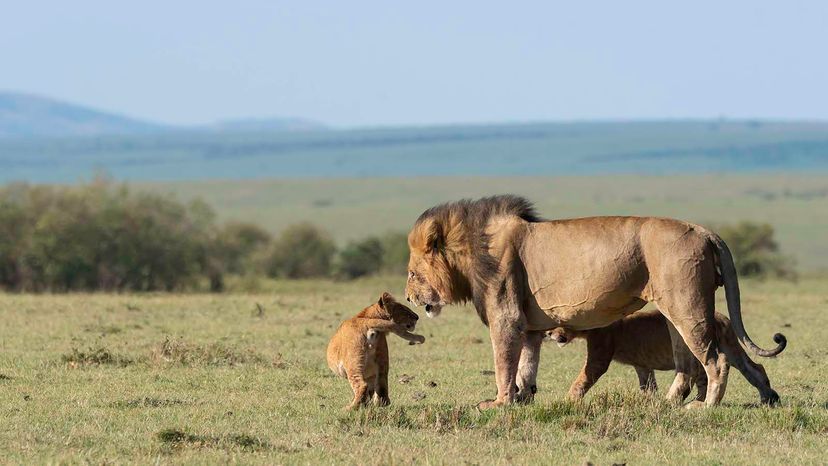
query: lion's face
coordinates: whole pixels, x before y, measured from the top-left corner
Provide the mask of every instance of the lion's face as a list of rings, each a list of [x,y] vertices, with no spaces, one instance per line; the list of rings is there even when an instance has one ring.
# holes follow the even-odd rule
[[[570,343],[576,336],[576,334],[573,330],[562,327],[558,327],[545,332],[545,339],[550,340],[556,342],[559,347],[563,347]]]
[[[438,289],[442,281],[435,277],[435,259],[434,255],[422,255],[412,252],[409,263],[408,277],[405,291],[407,299],[416,306],[424,305],[428,317],[433,318],[439,315],[444,305],[447,304],[447,297],[444,292],[442,295]]]
[[[439,315],[443,306],[452,302],[451,291],[452,278],[449,265],[444,254],[444,241],[439,225],[432,221],[415,225],[408,237],[408,243],[410,252],[408,268],[408,277],[405,291],[407,300],[417,306],[425,305],[427,317],[433,318]]]

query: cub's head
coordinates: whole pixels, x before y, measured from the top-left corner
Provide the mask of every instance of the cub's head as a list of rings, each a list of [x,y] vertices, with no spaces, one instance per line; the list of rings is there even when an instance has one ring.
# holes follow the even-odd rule
[[[431,318],[439,315],[443,306],[452,302],[452,274],[445,254],[444,241],[441,224],[435,219],[427,219],[417,223],[411,231],[408,237],[408,243],[410,252],[408,268],[408,275],[405,293],[408,300],[417,306],[424,304],[427,316]]]
[[[558,327],[551,330],[546,331],[544,339],[548,341],[552,341],[556,342],[559,347],[564,347],[577,337],[578,333],[574,330],[562,327]]]
[[[400,325],[402,325],[409,331],[414,331],[419,316],[406,306],[399,303],[389,293],[384,292],[376,304],[387,313],[391,320]]]

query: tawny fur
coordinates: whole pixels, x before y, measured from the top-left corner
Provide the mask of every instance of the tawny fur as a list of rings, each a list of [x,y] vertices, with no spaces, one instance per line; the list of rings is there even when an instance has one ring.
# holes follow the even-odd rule
[[[384,293],[376,303],[364,309],[354,317],[343,322],[331,339],[327,349],[327,361],[331,370],[338,376],[347,378],[354,393],[354,398],[346,408],[352,409],[369,403],[376,397],[379,404],[386,407],[390,402],[388,382],[389,358],[386,333],[393,333],[407,340],[412,344],[425,342],[424,336],[409,333],[415,328],[418,316],[407,307],[398,303],[389,293]]]
[[[667,320],[659,311],[639,311],[607,327],[582,331],[560,327],[547,332],[547,339],[561,346],[567,345],[574,339],[587,340],[587,355],[585,364],[569,391],[569,399],[580,400],[607,370],[611,361],[633,366],[636,372],[641,390],[654,392],[657,388],[654,370],[675,370],[674,353]],[[719,345],[726,355],[728,364],[738,369],[743,375],[759,392],[761,402],[772,405],[778,401],[778,395],[772,388],[763,366],[751,360],[739,343],[731,327],[730,319],[716,312],[715,317]],[[688,361],[693,366],[691,370],[698,390],[696,400],[703,401],[706,394],[707,379],[700,363],[691,357]]]
[[[708,379],[707,405],[716,405],[725,394],[728,366],[717,340],[713,315],[716,288],[723,285],[735,335],[744,346],[760,356],[773,356],[785,349],[784,335],[773,335],[779,346],[769,351],[756,346],[745,331],[741,316],[739,287],[732,255],[720,237],[701,226],[677,220],[652,217],[597,217],[544,221],[538,218],[528,200],[509,195],[448,203],[427,210],[419,217],[408,236],[410,255],[406,297],[416,305],[425,305],[428,316],[437,316],[445,305],[472,301],[483,323],[489,327],[495,362],[496,399],[479,404],[480,409],[532,400],[534,393],[543,331],[560,326],[583,330],[604,327],[642,308],[647,302],[655,302],[676,328],[671,335],[675,352],[676,376],[667,396],[674,400],[690,388],[691,375],[680,361],[691,355],[701,361]]]

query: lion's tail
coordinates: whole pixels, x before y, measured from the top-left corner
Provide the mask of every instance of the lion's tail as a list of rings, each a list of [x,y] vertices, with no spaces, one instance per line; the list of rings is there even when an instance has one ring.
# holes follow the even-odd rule
[[[771,350],[764,349],[755,344],[746,332],[742,319],[740,300],[740,292],[737,275],[732,255],[726,244],[719,236],[712,232],[704,230],[708,239],[718,253],[728,310],[734,332],[744,347],[748,348],[758,356],[771,357],[778,355],[784,350],[787,344],[787,339],[783,334],[777,333],[772,337],[777,347]]]

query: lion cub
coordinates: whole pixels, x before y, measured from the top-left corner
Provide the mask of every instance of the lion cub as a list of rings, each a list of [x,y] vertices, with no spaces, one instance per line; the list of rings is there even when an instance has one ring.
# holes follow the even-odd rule
[[[577,337],[587,340],[587,358],[584,366],[569,390],[569,397],[574,400],[581,399],[607,370],[611,361],[633,366],[637,374],[641,391],[653,391],[657,389],[654,370],[675,370],[672,342],[667,319],[657,310],[636,312],[607,327],[582,331],[577,331],[561,327],[546,332],[546,339],[555,341],[561,348]],[[772,388],[764,368],[750,359],[736,338],[728,318],[715,312],[715,318],[719,342],[729,364],[738,369],[747,380],[759,391],[761,402],[767,404],[775,404],[780,398]],[[706,393],[707,378],[701,364],[693,358],[691,364],[698,392],[696,400],[703,401]]]
[[[351,409],[367,404],[377,395],[379,404],[383,406],[390,404],[388,388],[389,357],[386,336],[389,332],[394,333],[413,344],[422,343],[426,340],[423,336],[410,333],[415,327],[419,316],[407,307],[399,303],[388,293],[384,293],[378,301],[342,323],[332,338],[327,349],[327,361],[330,368],[337,376],[346,377],[350,383],[354,393],[354,399],[345,409]]]

